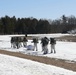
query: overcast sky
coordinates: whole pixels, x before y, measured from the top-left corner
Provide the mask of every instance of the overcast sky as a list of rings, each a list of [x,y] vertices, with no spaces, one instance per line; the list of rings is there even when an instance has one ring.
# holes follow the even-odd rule
[[[76,16],[76,0],[0,0],[0,17],[4,17],[6,15],[11,16],[9,17],[16,16],[18,19],[18,17],[22,18],[23,16],[23,18],[28,17],[32,17],[40,19],[40,18],[51,19],[55,19],[59,18],[63,15],[68,16],[72,15]]]

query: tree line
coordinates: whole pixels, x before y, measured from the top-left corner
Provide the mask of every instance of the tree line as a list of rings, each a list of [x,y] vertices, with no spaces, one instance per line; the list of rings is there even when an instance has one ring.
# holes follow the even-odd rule
[[[63,16],[59,19],[53,20],[49,19],[51,20],[42,19],[39,19],[39,20],[35,18],[32,17],[28,18],[16,18],[15,16],[11,17],[10,17],[6,15],[5,17],[1,17],[0,20],[0,34],[41,34],[48,33],[46,34],[51,33],[66,33],[66,32],[76,28],[76,17],[72,15],[68,17],[66,17],[65,15],[61,15]]]

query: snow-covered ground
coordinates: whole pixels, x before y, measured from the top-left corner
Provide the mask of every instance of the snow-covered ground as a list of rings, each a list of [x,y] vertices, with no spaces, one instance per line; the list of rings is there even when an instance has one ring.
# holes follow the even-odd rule
[[[61,68],[50,65],[48,65],[41,63],[36,62],[29,60],[16,57],[4,55],[0,54],[0,75],[76,75],[76,72],[75,72]],[[1,37],[0,35],[0,49],[18,52],[21,52],[25,54],[40,55],[50,57],[56,58],[63,59],[76,62],[76,43],[74,42],[65,42],[57,41],[56,48],[56,54],[51,54],[50,51],[50,44],[48,45],[49,53],[45,55],[43,55],[41,51],[42,51],[41,45],[39,40],[38,47],[38,51],[27,51],[26,48],[20,47],[22,48],[16,49],[11,48],[11,44],[10,42],[11,36],[14,36],[12,35],[5,35],[7,36],[2,35]],[[28,40],[28,45],[32,45],[34,44],[30,42],[33,40]],[[54,33],[53,37],[54,37],[62,36],[59,34],[60,35],[56,34],[56,36],[55,36],[55,34]],[[49,37],[53,35],[48,35],[48,37]]]
[[[16,57],[11,56],[3,55],[0,54],[0,75],[76,75],[76,72],[71,71],[61,68],[50,65],[48,65],[41,63],[36,62],[29,60]]]

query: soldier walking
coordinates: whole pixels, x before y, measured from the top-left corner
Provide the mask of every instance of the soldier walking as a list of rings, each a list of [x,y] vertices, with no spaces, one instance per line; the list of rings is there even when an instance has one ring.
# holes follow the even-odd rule
[[[23,40],[23,46],[26,47],[27,47],[27,43],[28,41],[26,37],[24,37]]]
[[[38,40],[37,38],[33,38],[32,44],[33,42],[34,44],[34,51],[36,48],[36,52],[38,50],[37,46]]]
[[[16,48],[15,37],[11,37],[11,48]]]
[[[55,46],[56,42],[55,38],[50,38],[51,49],[51,53],[54,53],[52,52],[56,53]]]
[[[44,54],[47,54],[48,52],[48,46],[47,48],[49,41],[50,40],[46,37],[45,37],[41,39],[42,47],[42,51],[44,51],[43,55]]]

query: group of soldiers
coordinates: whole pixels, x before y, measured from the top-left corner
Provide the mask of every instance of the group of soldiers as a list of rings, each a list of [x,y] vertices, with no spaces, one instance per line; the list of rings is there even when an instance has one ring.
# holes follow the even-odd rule
[[[55,38],[51,38],[49,39],[46,37],[45,37],[41,39],[42,49],[42,50],[44,53],[42,54],[47,54],[48,52],[48,46],[50,40],[51,52],[52,53],[56,53],[55,46],[56,42]],[[37,46],[38,40],[37,38],[34,38],[32,42],[34,43],[34,51],[36,48],[36,52],[38,50]]]
[[[11,48],[15,48],[20,49],[18,48],[22,47],[22,43],[21,45],[22,42],[24,47],[28,46],[27,45],[28,39],[27,41],[26,37],[12,37],[11,40]]]
[[[41,39],[42,50],[44,53],[42,54],[47,54],[48,52],[48,44],[50,40],[51,52],[52,53],[56,53],[55,48],[56,41],[55,38],[51,38],[49,39],[46,37],[45,37]],[[27,37],[20,38],[22,37],[12,37],[11,40],[11,47],[19,49],[22,45],[21,43],[23,43],[23,47],[27,47],[27,42],[29,41],[25,38]],[[34,42],[34,46],[33,50],[39,51],[38,50],[37,44],[39,43],[38,38],[33,38],[32,41],[33,44]]]

